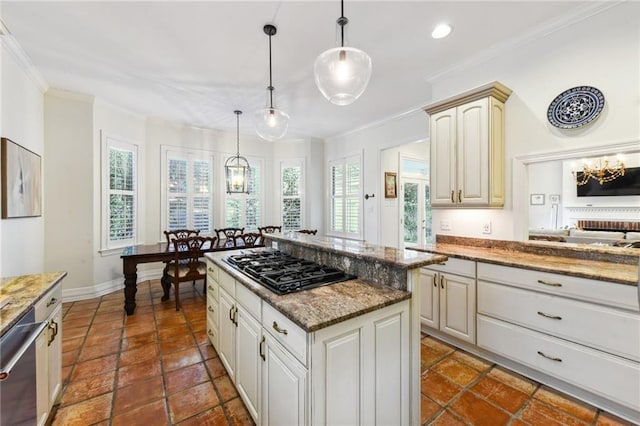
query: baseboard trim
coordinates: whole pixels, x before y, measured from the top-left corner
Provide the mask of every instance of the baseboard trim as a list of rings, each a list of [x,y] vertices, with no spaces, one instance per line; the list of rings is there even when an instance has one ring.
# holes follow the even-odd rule
[[[124,283],[122,278],[118,278],[113,280],[101,283],[91,286],[69,289],[62,289],[62,299],[64,303],[95,298],[103,296],[112,293],[116,291],[120,291],[124,289]],[[137,283],[154,279],[160,279],[162,276],[163,269],[153,269],[142,271],[137,275]]]

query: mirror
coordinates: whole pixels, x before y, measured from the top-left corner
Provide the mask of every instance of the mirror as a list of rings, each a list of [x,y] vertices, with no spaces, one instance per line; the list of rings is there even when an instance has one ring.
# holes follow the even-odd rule
[[[628,146],[620,147],[611,146],[612,150],[607,154],[591,149],[541,161],[531,161],[526,165],[528,178],[528,200],[526,200],[528,217],[527,235],[529,240],[562,243],[586,244],[590,246],[615,247],[640,247],[640,163],[640,153],[637,142],[634,150],[627,150]],[[622,148],[619,152],[616,148]]]

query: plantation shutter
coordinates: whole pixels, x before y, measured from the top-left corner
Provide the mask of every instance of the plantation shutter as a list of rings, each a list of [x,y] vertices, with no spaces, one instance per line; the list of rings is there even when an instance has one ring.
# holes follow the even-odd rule
[[[282,196],[282,224],[283,230],[297,230],[302,228],[302,192],[301,188],[302,182],[302,166],[282,166],[281,170]]]
[[[112,146],[108,146],[109,180],[108,198],[109,202],[109,230],[108,247],[120,246],[135,242],[136,219],[136,173],[136,150]]]

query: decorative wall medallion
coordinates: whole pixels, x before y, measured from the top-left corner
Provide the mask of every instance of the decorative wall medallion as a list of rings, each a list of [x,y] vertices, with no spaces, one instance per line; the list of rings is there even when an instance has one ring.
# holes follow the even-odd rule
[[[572,129],[581,127],[586,125],[597,119],[603,108],[605,101],[604,96],[601,91],[594,87],[588,86],[579,86],[567,90],[556,97],[549,106],[547,116],[550,123],[556,127],[564,129]]]

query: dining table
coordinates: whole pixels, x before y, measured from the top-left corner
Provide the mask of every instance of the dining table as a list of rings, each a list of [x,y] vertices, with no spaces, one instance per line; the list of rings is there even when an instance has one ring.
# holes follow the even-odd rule
[[[137,290],[137,268],[139,264],[157,262],[169,262],[175,259],[174,245],[166,242],[159,242],[157,243],[136,245],[125,247],[122,252],[121,257],[123,262],[124,290],[125,299],[124,306],[127,315],[133,315],[136,306],[135,297]],[[218,243],[212,246],[203,246],[202,255],[207,252],[226,251],[240,249],[244,247],[241,240],[237,240],[235,243],[229,240],[218,240]],[[161,300],[165,301],[169,299],[169,294],[171,286],[171,282],[166,273],[166,268],[164,268],[161,283],[164,293]],[[251,247],[261,247],[261,245],[255,245]],[[188,257],[186,251],[184,257]]]

